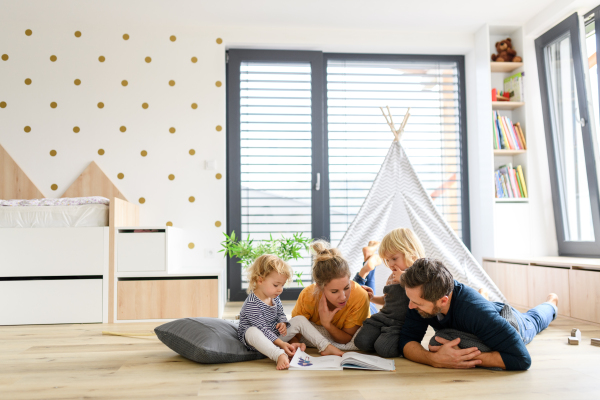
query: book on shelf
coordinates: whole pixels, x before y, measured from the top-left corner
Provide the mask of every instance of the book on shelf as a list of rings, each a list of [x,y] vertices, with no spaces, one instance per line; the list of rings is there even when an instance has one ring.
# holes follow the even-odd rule
[[[509,117],[501,116],[498,111],[493,111],[493,144],[495,150],[526,150],[527,148],[524,134],[520,125],[520,123],[513,124]]]
[[[354,352],[347,352],[342,357],[336,356],[325,356],[313,357],[298,349],[290,362],[289,370],[343,370],[344,368],[383,371],[395,371],[395,364],[394,360],[385,359],[377,356],[367,355]]]
[[[522,166],[520,164],[514,169],[511,162],[509,164],[501,166],[494,172],[495,188],[496,188],[495,195],[496,198],[528,198],[528,193]]]
[[[520,72],[512,75],[504,79],[504,92],[509,93],[510,95],[510,101],[519,102],[524,102],[524,92],[523,88],[524,72]]]

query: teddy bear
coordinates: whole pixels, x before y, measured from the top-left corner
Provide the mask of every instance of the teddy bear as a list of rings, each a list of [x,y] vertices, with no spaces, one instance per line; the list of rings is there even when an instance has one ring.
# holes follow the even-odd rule
[[[516,51],[512,47],[512,42],[510,38],[505,39],[507,40],[503,40],[495,43],[496,50],[498,54],[492,54],[491,59],[497,62],[521,62],[522,58],[516,55]]]

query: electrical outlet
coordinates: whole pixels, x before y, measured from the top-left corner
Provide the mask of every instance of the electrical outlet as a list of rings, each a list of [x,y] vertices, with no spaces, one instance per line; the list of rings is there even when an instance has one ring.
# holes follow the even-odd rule
[[[216,160],[206,160],[205,163],[205,169],[208,170],[216,170]]]
[[[214,250],[212,249],[204,249],[204,257],[207,258],[213,258],[214,256]]]

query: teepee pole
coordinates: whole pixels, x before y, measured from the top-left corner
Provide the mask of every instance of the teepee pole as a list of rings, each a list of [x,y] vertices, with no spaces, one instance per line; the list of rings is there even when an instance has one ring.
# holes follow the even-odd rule
[[[386,106],[387,114],[385,112],[382,107],[379,107],[382,113],[386,120],[386,122],[392,131],[394,135],[394,141],[399,141],[400,137],[404,131],[404,129],[410,116],[410,106],[405,115],[401,125],[399,129],[396,129],[393,120],[391,111],[389,107],[390,106]]]

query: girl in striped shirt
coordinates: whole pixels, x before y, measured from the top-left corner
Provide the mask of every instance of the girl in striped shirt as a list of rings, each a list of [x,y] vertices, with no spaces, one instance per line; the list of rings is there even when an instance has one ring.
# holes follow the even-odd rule
[[[303,316],[297,316],[288,321],[279,296],[283,290],[283,286],[292,278],[292,269],[288,264],[276,256],[267,254],[259,257],[248,269],[248,291],[249,295],[243,305],[240,314],[240,321],[238,331],[238,339],[250,350],[257,350],[277,363],[277,370],[287,369],[289,365],[289,357],[293,356],[299,347],[303,352],[307,345],[300,343],[288,344],[289,340],[299,333],[306,337],[310,342],[315,344],[322,355],[343,355],[343,352],[335,347],[317,331],[315,327]]]

